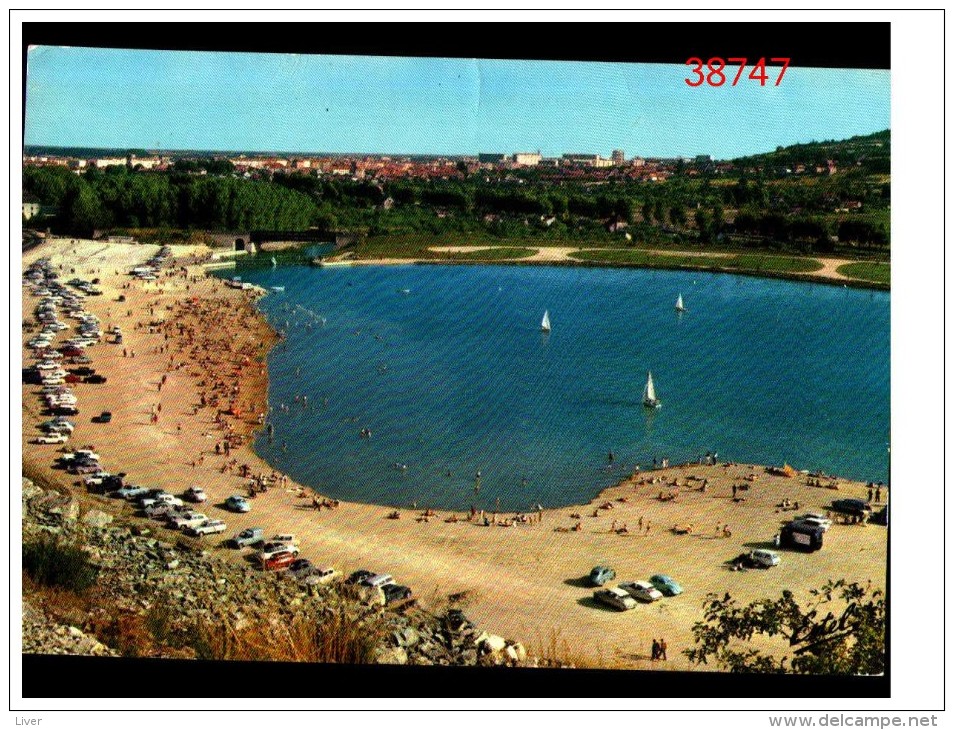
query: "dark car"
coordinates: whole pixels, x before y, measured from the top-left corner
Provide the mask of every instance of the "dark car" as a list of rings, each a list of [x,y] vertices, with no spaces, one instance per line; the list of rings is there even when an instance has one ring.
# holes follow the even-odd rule
[[[612,568],[605,566],[596,566],[591,571],[589,575],[589,580],[592,585],[597,586],[601,586],[610,580],[614,579],[616,575],[614,570]]]
[[[85,378],[84,382],[91,384],[99,384],[106,383],[107,381],[106,377],[102,375],[96,374]]]
[[[886,526],[888,525],[888,508],[889,507],[885,506],[876,513],[872,515],[869,521],[874,524]]]
[[[350,575],[343,583],[347,585],[354,585],[358,584],[365,579],[374,575],[371,571],[365,570],[358,570]]]
[[[393,603],[411,598],[412,594],[412,590],[408,587],[395,584],[389,584],[381,587],[385,600],[385,606]]]
[[[85,366],[81,366],[83,367],[78,367],[71,370],[72,374],[83,377],[88,376],[94,375],[96,373],[95,369]]]
[[[112,412],[105,411],[100,414],[96,416],[92,417],[91,421],[95,423],[107,423],[111,422],[112,416]]]
[[[832,501],[832,508],[836,511],[847,514],[859,516],[864,516],[870,514],[872,510],[871,506],[864,500],[852,498],[847,498]]]

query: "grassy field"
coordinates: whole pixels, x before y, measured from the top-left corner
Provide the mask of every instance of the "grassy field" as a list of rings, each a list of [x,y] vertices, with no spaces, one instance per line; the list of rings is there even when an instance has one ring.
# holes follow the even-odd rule
[[[656,266],[668,267],[691,266],[725,266],[733,257],[685,255],[655,253],[648,251],[636,249],[593,249],[570,254],[571,258],[582,261],[616,264],[624,264],[649,267]]]
[[[777,273],[807,273],[821,269],[823,263],[811,258],[751,254],[743,254],[724,256],[694,256],[671,254],[659,254],[641,250],[584,250],[571,256],[577,260],[643,266],[680,267],[709,267],[733,269],[754,272]]]
[[[866,262],[856,262],[839,266],[837,272],[854,279],[859,279],[884,284],[890,284],[890,264],[886,263]]]
[[[468,252],[432,252],[436,258],[447,260],[455,260],[459,261],[476,260],[482,261],[487,260],[499,261],[500,260],[519,260],[533,255],[538,250],[535,248],[495,247],[494,248]]]

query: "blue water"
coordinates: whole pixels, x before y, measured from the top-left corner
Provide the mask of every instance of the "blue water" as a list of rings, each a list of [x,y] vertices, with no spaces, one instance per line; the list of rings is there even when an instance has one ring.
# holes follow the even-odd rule
[[[255,445],[260,455],[296,480],[344,500],[451,508],[524,509],[539,502],[548,507],[584,502],[637,465],[650,466],[654,457],[680,462],[717,450],[720,459],[817,469],[855,479],[886,480],[889,425],[889,293],[777,280],[695,272],[523,266],[427,266],[316,268],[297,266],[239,271],[245,281],[287,288],[262,299],[260,305],[272,325],[288,335],[269,357],[272,441],[264,430]],[[647,371],[651,369],[662,408],[651,412],[640,404]],[[545,308],[551,313],[552,334],[543,335],[538,327]],[[677,316],[673,303],[681,291],[689,312]],[[616,456],[616,468],[605,469],[610,449]],[[481,470],[479,494],[474,491],[476,471]]]

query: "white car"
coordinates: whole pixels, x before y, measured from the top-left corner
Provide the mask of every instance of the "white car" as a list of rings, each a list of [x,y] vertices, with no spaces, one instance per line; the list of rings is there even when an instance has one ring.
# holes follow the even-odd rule
[[[182,506],[165,503],[156,503],[150,505],[144,509],[145,515],[152,519],[168,520],[173,516],[187,512]]]
[[[263,547],[258,556],[261,561],[264,562],[281,553],[288,552],[297,556],[300,551],[298,547],[292,544],[281,542],[268,542]]]
[[[663,594],[651,584],[645,581],[634,581],[636,582],[620,583],[618,587],[635,599],[645,602],[652,602],[663,598]]]
[[[164,504],[174,506],[183,506],[184,504],[183,500],[168,493],[164,493],[151,497],[144,498],[140,500],[140,506],[144,508],[158,504]]]
[[[820,527],[826,532],[829,530],[833,523],[832,521],[823,515],[818,513],[809,513],[795,518],[795,522],[800,522]]]
[[[625,590],[619,587],[595,591],[593,595],[595,600],[610,606],[621,611],[631,610],[635,608],[637,604],[633,597]]]
[[[207,520],[199,524],[184,528],[185,533],[199,537],[206,535],[221,533],[225,531],[227,526],[225,522],[221,520]]]
[[[768,568],[779,565],[781,559],[778,554],[770,550],[758,549],[749,553],[749,559],[755,566],[759,567]]]
[[[33,440],[33,443],[38,444],[62,444],[67,442],[69,438],[68,434],[60,433],[55,433],[53,434],[43,435],[38,437]]]
[[[169,519],[169,525],[177,529],[181,529],[198,525],[208,520],[207,516],[201,513],[191,512],[188,512],[174,516]]]

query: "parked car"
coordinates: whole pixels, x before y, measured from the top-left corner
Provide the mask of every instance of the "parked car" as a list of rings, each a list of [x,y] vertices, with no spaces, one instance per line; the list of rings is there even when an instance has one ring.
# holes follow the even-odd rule
[[[94,374],[96,375],[87,376],[84,380],[85,383],[92,384],[102,384],[108,382],[105,376],[98,374]]]
[[[243,497],[239,495],[234,495],[227,498],[224,503],[226,508],[232,511],[240,513],[245,513],[249,512],[251,508],[249,502]]]
[[[108,411],[105,411],[96,416],[92,417],[91,421],[95,423],[110,423],[112,419],[112,413]]]
[[[599,602],[621,611],[631,610],[635,608],[637,603],[629,593],[621,588],[617,587],[595,591],[593,595],[594,599]]]
[[[55,418],[40,424],[40,428],[45,431],[50,432],[72,433],[75,428],[75,424],[63,418]]]
[[[650,583],[645,581],[636,581],[634,582],[620,583],[618,587],[637,600],[644,602],[652,602],[663,598],[663,594]]]
[[[591,571],[589,575],[589,580],[592,585],[597,586],[602,586],[607,582],[615,578],[616,576],[615,572],[612,568],[605,566],[596,566]]]
[[[83,367],[73,368],[71,372],[74,374],[82,377],[94,375],[96,373],[95,369],[85,366],[81,366]]]
[[[198,503],[207,501],[207,496],[204,490],[200,487],[196,486],[192,486],[185,491],[183,498],[191,502]]]
[[[243,530],[232,538],[232,543],[236,548],[240,548],[253,545],[263,541],[264,535],[264,528],[248,528]]]
[[[148,489],[142,486],[130,485],[125,485],[117,490],[115,494],[120,497],[129,501],[131,501],[147,493]]]
[[[289,567],[289,575],[296,579],[303,579],[312,575],[315,569],[310,560],[302,558],[298,558]]]
[[[779,546],[807,552],[815,551],[822,548],[825,530],[821,525],[798,520],[783,525],[779,534]]]
[[[395,584],[395,582],[390,574],[373,574],[364,578],[360,581],[360,585],[375,588],[375,587],[382,588],[387,585]]]
[[[153,496],[147,496],[140,498],[139,502],[141,507],[145,508],[158,503],[162,503],[177,506],[183,506],[184,504],[183,500],[171,494],[164,492]]]
[[[160,502],[152,504],[145,508],[144,512],[147,517],[151,519],[159,519],[167,522],[173,516],[184,514],[190,511],[182,506]]]
[[[300,553],[299,547],[285,543],[277,543],[269,542],[264,544],[259,553],[260,560],[267,560],[280,553],[287,552],[296,556]]]
[[[399,585],[392,583],[380,586],[384,595],[385,605],[389,605],[393,603],[408,599],[412,597],[412,591],[409,587]]]
[[[773,551],[762,549],[758,549],[750,552],[748,555],[749,560],[754,567],[769,568],[778,565],[781,561],[780,556]]]
[[[888,525],[888,507],[884,506],[876,513],[872,515],[869,521],[874,524],[886,526]]]
[[[846,499],[834,500],[831,507],[838,512],[859,516],[863,516],[870,515],[872,508],[866,501],[860,499],[848,498]]]
[[[832,521],[823,515],[818,513],[808,513],[798,517],[796,517],[794,521],[818,526],[827,532],[832,526]]]
[[[36,437],[32,442],[36,444],[62,444],[68,442],[69,436],[64,433],[53,433],[51,434],[43,435]]]
[[[374,575],[371,571],[365,570],[362,569],[354,572],[343,582],[347,585],[356,585],[361,583],[365,579]]]
[[[177,514],[173,516],[168,520],[168,524],[172,527],[179,529],[197,525],[208,520],[207,516],[201,513],[193,512],[186,512],[181,514]]]
[[[262,567],[264,570],[273,571],[288,569],[295,561],[295,554],[288,551],[284,551],[272,555],[267,558],[262,559]]]
[[[197,525],[191,526],[185,528],[185,533],[198,537],[206,535],[216,534],[224,532],[227,527],[226,523],[221,520],[207,520]]]
[[[683,588],[677,582],[667,575],[661,574],[650,576],[649,582],[661,593],[665,596],[675,596],[683,593]]]
[[[323,585],[328,584],[338,579],[339,575],[338,571],[331,567],[315,567],[311,575],[306,578],[305,582],[311,584],[316,584]]]

